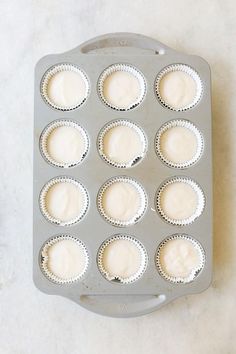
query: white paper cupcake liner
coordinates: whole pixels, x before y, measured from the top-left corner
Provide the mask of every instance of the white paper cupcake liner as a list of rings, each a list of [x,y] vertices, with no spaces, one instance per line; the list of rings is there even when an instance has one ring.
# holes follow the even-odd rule
[[[78,281],[82,279],[87,271],[88,270],[89,262],[89,254],[86,247],[82,241],[74,237],[64,234],[62,234],[54,237],[48,240],[43,246],[40,252],[40,267],[44,275],[51,281],[58,284],[70,284]],[[61,278],[52,273],[48,267],[48,259],[49,261],[48,253],[48,249],[53,245],[58,242],[62,241],[63,240],[71,240],[78,244],[83,250],[85,258],[85,266],[83,272],[82,272],[75,277],[64,279]]]
[[[98,138],[97,147],[98,145],[98,151],[103,160],[113,167],[122,168],[129,168],[135,165],[142,160],[142,159],[145,155],[147,150],[147,140],[145,134],[142,129],[135,124],[127,120],[117,120],[115,121],[109,122],[100,132]],[[119,126],[126,126],[135,130],[137,134],[138,134],[143,145],[143,149],[142,153],[137,156],[133,159],[127,163],[119,163],[113,160],[106,156],[104,149],[103,140],[107,132],[111,129]]]
[[[73,110],[81,106],[87,99],[89,94],[90,88],[89,81],[86,74],[78,67],[76,65],[68,63],[62,63],[53,66],[45,73],[41,81],[41,94],[44,100],[48,105],[57,110],[64,111],[68,111]],[[51,78],[57,73],[63,71],[73,71],[78,73],[84,81],[86,89],[85,96],[83,99],[74,105],[66,107],[61,106],[57,105],[49,98],[48,93],[48,85]]]
[[[40,137],[40,150],[42,155],[47,162],[52,165],[57,167],[64,168],[69,168],[74,167],[78,165],[83,161],[87,154],[89,149],[89,140],[88,135],[84,129],[80,125],[73,121],[69,120],[61,119],[63,120],[58,120],[54,121],[48,125],[46,127],[43,131]],[[81,134],[83,138],[84,142],[84,150],[81,158],[76,161],[72,163],[64,163],[58,162],[52,158],[48,152],[47,146],[47,142],[50,135],[55,129],[63,126],[72,127],[78,130]]]
[[[134,237],[123,234],[116,234],[105,241],[100,247],[98,251],[97,260],[98,267],[101,273],[108,281],[112,281],[117,283],[126,284],[132,283],[136,281],[141,278],[145,271],[147,267],[148,261],[148,257],[147,252],[145,248],[142,243],[135,238]],[[117,240],[127,240],[135,244],[138,248],[140,252],[141,256],[141,262],[139,270],[134,274],[131,276],[127,278],[123,278],[119,276],[115,276],[109,273],[104,267],[103,262],[103,258],[104,252],[107,246]]]
[[[47,221],[48,221],[53,224],[55,224],[59,226],[70,226],[79,222],[85,215],[88,209],[89,203],[89,197],[88,193],[86,189],[81,183],[74,179],[70,177],[63,176],[59,176],[59,177],[54,178],[47,182],[42,189],[39,198],[39,204],[41,212]],[[62,182],[70,183],[74,184],[77,188],[79,188],[83,196],[84,202],[84,204],[78,216],[73,219],[69,221],[62,221],[50,215],[50,214],[47,209],[46,202],[46,197],[47,193],[51,187],[58,183]]]
[[[205,253],[203,248],[199,242],[193,238],[185,234],[175,234],[165,239],[159,246],[157,250],[156,257],[156,264],[159,274],[165,279],[172,283],[181,284],[186,284],[195,280],[195,279],[199,274],[201,272],[205,265]],[[160,258],[161,252],[163,248],[168,242],[172,240],[176,240],[177,239],[184,239],[190,241],[194,246],[197,250],[199,254],[200,261],[199,265],[192,270],[188,277],[175,277],[171,276],[164,271],[161,264]]]
[[[188,177],[176,176],[177,177],[172,177],[167,180],[162,184],[157,193],[156,198],[156,206],[157,210],[160,215],[167,223],[178,226],[183,226],[188,225],[194,222],[202,213],[204,209],[205,205],[205,197],[203,192],[201,188],[196,182],[189,178]],[[198,204],[195,213],[189,217],[185,219],[180,220],[178,219],[173,219],[169,217],[166,214],[163,210],[161,206],[161,195],[165,188],[169,185],[176,182],[181,182],[186,183],[191,186],[196,193],[197,193],[198,199]]]
[[[106,69],[103,72],[100,76],[98,82],[98,92],[101,99],[107,106],[115,110],[120,111],[127,111],[133,109],[139,105],[143,100],[146,94],[146,82],[144,76],[139,70],[132,66],[128,64],[125,64],[121,63],[119,64],[115,64],[110,66]],[[137,100],[135,101],[129,106],[125,108],[121,108],[117,106],[111,104],[106,98],[103,93],[103,88],[104,82],[108,76],[117,71],[124,71],[129,73],[133,75],[138,79],[140,87],[140,94]]]
[[[124,176],[117,176],[119,177],[114,177],[108,180],[100,189],[98,193],[97,200],[97,206],[99,211],[101,215],[106,221],[114,226],[121,227],[125,227],[133,225],[139,221],[145,213],[147,206],[148,201],[147,200],[147,196],[145,191],[143,187],[137,181],[132,178]],[[113,218],[108,215],[107,214],[103,207],[103,196],[106,191],[112,184],[118,182],[122,182],[129,183],[136,188],[137,192],[139,193],[140,199],[140,205],[139,209],[135,215],[129,220],[127,221],[123,221],[116,219]]]
[[[204,141],[203,136],[199,130],[194,124],[189,121],[180,119],[176,120],[173,120],[166,123],[159,129],[156,136],[155,141],[156,152],[159,158],[168,166],[172,168],[182,169],[187,168],[195,164],[201,157],[203,153],[204,147]],[[183,127],[188,129],[192,132],[193,132],[196,138],[197,142],[197,150],[193,158],[185,162],[181,163],[176,163],[166,158],[162,151],[161,144],[161,138],[164,133],[169,129],[173,127]]]
[[[193,108],[200,100],[202,96],[203,92],[203,84],[201,79],[199,75],[194,69],[187,65],[183,64],[173,64],[164,68],[158,75],[155,82],[155,89],[157,97],[161,104],[167,108],[171,110],[178,111],[184,111]],[[192,102],[184,107],[176,109],[177,108],[173,107],[166,102],[164,100],[161,95],[160,90],[160,83],[162,79],[167,73],[171,72],[175,72],[176,71],[180,71],[184,72],[192,77],[196,84],[197,90],[196,96],[194,98]]]

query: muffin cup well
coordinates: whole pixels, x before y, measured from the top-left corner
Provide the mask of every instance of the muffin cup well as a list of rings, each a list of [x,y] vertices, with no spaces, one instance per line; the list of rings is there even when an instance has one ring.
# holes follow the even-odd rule
[[[161,71],[157,76],[156,80],[155,81],[155,91],[158,99],[161,104],[165,107],[171,110],[176,111],[184,111],[192,108],[198,104],[203,94],[203,84],[201,79],[198,73],[194,69],[189,66],[185,64],[172,64],[161,70]],[[167,103],[162,97],[161,95],[160,88],[160,84],[163,77],[167,74],[171,72],[175,72],[177,71],[181,71],[187,74],[195,81],[196,85],[196,94],[192,102],[185,106],[180,108],[176,108]]]
[[[147,206],[148,201],[147,200],[147,196],[145,191],[141,184],[132,178],[124,176],[118,176],[110,179],[101,187],[98,193],[97,200],[97,204],[98,210],[103,218],[109,223],[115,226],[120,227],[125,227],[133,225],[138,222],[145,213]],[[117,182],[121,182],[130,183],[137,191],[139,195],[141,204],[138,211],[137,212],[130,220],[126,221],[115,219],[109,216],[104,209],[103,204],[103,196],[106,191],[112,184],[116,183]]]
[[[156,152],[159,158],[168,166],[172,168],[183,169],[190,167],[199,161],[203,153],[204,147],[204,141],[202,133],[199,130],[194,124],[189,121],[180,119],[176,119],[178,120],[172,120],[164,124],[158,131],[155,140],[155,144]],[[161,145],[161,138],[163,134],[167,131],[173,127],[183,127],[189,129],[195,135],[197,142],[197,149],[196,153],[193,157],[193,158],[185,162],[181,163],[177,163],[172,161],[165,157],[165,155],[162,150]]]
[[[51,281],[58,284],[70,284],[78,281],[82,279],[86,272],[88,268],[89,264],[89,254],[86,247],[82,241],[74,237],[64,234],[53,237],[47,241],[46,242],[41,249],[40,254],[40,267],[44,275]],[[62,240],[70,240],[76,243],[82,248],[85,258],[85,266],[83,271],[75,277],[64,279],[61,278],[52,273],[48,267],[48,259],[49,261],[48,253],[48,249],[56,243],[61,241]]]
[[[143,74],[137,69],[131,65],[129,64],[120,63],[118,64],[114,64],[105,69],[100,76],[98,82],[98,93],[102,101],[109,107],[115,110],[120,111],[127,111],[133,109],[139,105],[143,100],[146,94],[147,85]],[[116,72],[120,72],[118,71],[123,71],[129,73],[138,79],[140,88],[140,93],[138,98],[127,107],[122,108],[115,105],[114,105],[108,101],[104,95],[103,89],[105,80],[113,73]]]
[[[190,236],[185,234],[175,234],[169,237],[168,237],[163,241],[161,243],[158,247],[155,258],[157,269],[160,275],[165,279],[172,283],[186,284],[193,281],[199,274],[201,272],[205,265],[205,253],[203,248],[199,242]],[[183,239],[191,242],[197,250],[199,254],[199,257],[200,261],[199,265],[192,270],[188,277],[175,277],[170,275],[165,272],[161,264],[160,258],[161,252],[164,247],[169,241],[173,240],[177,240],[179,239]]]
[[[188,225],[194,222],[202,213],[204,209],[205,205],[205,197],[203,191],[199,185],[194,181],[191,179],[187,177],[179,176],[175,176],[177,177],[172,177],[166,180],[161,186],[158,191],[156,195],[156,207],[159,214],[167,223],[178,226],[183,226]],[[197,207],[194,214],[189,217],[185,219],[173,219],[169,217],[166,214],[163,210],[161,204],[161,195],[165,188],[169,185],[176,182],[179,182],[188,184],[196,193],[198,197],[198,202]]]
[[[140,127],[133,123],[127,120],[117,120],[107,123],[104,128],[100,131],[98,138],[97,147],[98,145],[98,151],[103,160],[112,166],[119,168],[129,168],[134,166],[141,161],[144,157],[146,153],[147,149],[147,140],[145,135],[143,131]],[[135,130],[135,131],[139,136],[143,146],[143,150],[141,154],[138,155],[133,159],[127,163],[119,163],[109,158],[104,151],[104,146],[103,142],[105,135],[113,128],[118,127],[120,126],[126,126],[130,128]]]
[[[80,125],[75,122],[70,120],[62,119],[63,120],[58,120],[54,121],[48,125],[46,127],[43,131],[40,137],[40,150],[42,155],[47,162],[55,167],[68,168],[74,167],[78,165],[83,161],[87,154],[89,149],[89,140],[88,135],[84,129]],[[47,147],[48,139],[51,133],[56,129],[63,126],[67,127],[71,127],[76,129],[79,131],[83,138],[84,142],[84,150],[81,158],[76,161],[68,163],[64,162],[66,163],[59,162],[52,158],[49,153]]]
[[[46,220],[53,224],[55,224],[61,226],[70,226],[77,223],[81,221],[81,220],[85,215],[88,209],[89,205],[89,196],[87,191],[85,187],[79,182],[71,177],[61,176],[62,177],[57,177],[52,179],[45,184],[40,193],[39,199],[39,203],[40,209],[42,213]],[[62,221],[50,215],[50,214],[47,209],[46,202],[46,197],[47,193],[51,187],[58,183],[71,183],[77,187],[78,188],[79,188],[83,196],[84,204],[78,216],[73,219],[69,221]]]
[[[116,234],[105,241],[100,247],[98,251],[97,260],[98,267],[101,273],[108,281],[112,281],[117,283],[126,284],[132,283],[136,281],[140,278],[141,278],[145,271],[147,267],[148,261],[148,256],[145,248],[141,242],[135,238],[134,237],[123,234]],[[113,242],[118,240],[126,240],[135,244],[139,250],[140,251],[141,259],[141,263],[139,269],[136,273],[131,276],[127,278],[123,278],[119,276],[115,276],[109,273],[104,267],[103,262],[103,258],[104,252],[107,246],[111,244]]]
[[[64,111],[68,111],[73,110],[79,107],[87,100],[90,90],[89,80],[88,80],[87,76],[84,72],[84,71],[74,64],[66,63],[60,63],[62,64],[57,64],[48,69],[42,78],[40,87],[42,98],[44,99],[45,103],[49,105],[51,107],[57,110]],[[64,72],[62,71],[72,71],[78,73],[81,77],[84,82],[85,86],[85,94],[83,98],[75,104],[67,107],[61,106],[54,103],[50,98],[48,94],[48,88],[49,82],[53,77],[55,75],[60,72]]]

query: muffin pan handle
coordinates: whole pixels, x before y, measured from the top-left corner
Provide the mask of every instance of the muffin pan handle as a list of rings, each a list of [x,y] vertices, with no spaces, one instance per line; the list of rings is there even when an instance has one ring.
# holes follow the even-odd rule
[[[123,48],[128,50],[130,48],[135,48],[142,51],[144,55],[148,52],[152,52],[150,53],[159,55],[168,54],[175,51],[158,41],[140,34],[126,33],[121,32],[119,33],[115,33],[99,36],[85,42],[81,45],[73,49],[69,54],[74,54],[79,52],[82,54],[100,54],[98,53],[114,54],[115,48]]]
[[[163,294],[159,294],[157,295],[132,295],[128,296],[124,295],[108,295],[104,296],[96,295],[81,295],[78,302],[78,297],[73,301],[77,302],[82,306],[93,312],[112,317],[133,317],[146,314],[152,311],[161,307],[171,301],[173,299]]]

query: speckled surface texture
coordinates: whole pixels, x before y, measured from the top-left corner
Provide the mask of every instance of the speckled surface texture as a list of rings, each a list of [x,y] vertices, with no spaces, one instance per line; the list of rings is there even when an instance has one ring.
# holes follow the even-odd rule
[[[1,147],[0,206],[0,354],[95,354],[99,353],[172,354],[236,354],[235,330],[236,252],[235,194],[236,148],[234,140],[236,132],[236,102],[235,98],[236,70],[236,26],[235,21],[236,3],[232,0],[204,0],[198,2],[194,0],[155,0],[134,2],[130,0],[116,1],[81,0],[55,1],[2,0],[0,6],[1,13],[0,32],[1,53],[0,80],[1,95],[0,116]],[[159,40],[176,50],[204,57],[211,64],[213,88],[214,192],[214,274],[212,286],[202,294],[182,298],[147,316],[131,319],[110,319],[90,313],[64,298],[44,295],[35,288],[32,281],[32,180],[33,108],[33,73],[35,62],[45,54],[66,51],[92,37],[109,32],[121,31],[141,33]]]

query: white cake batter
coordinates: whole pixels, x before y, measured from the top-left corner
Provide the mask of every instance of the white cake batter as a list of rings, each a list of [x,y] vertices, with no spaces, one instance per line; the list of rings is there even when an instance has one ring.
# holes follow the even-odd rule
[[[141,91],[139,80],[132,74],[128,72],[119,70],[121,71],[116,71],[111,73],[104,81],[103,88],[103,94],[108,103],[120,109],[128,109],[131,105],[135,103],[140,99]]]
[[[140,208],[141,204],[141,199],[137,188],[128,182],[115,182],[107,188],[103,195],[102,201],[102,205],[105,212],[108,216],[116,220],[123,222],[129,221],[136,215]]]
[[[83,155],[86,151],[86,144],[85,140],[83,136],[79,130],[71,126],[59,126],[52,131],[47,139],[47,151],[51,158],[58,163],[69,164],[78,163],[82,159]]]
[[[197,138],[193,131],[185,127],[175,126],[168,129],[161,135],[160,144],[161,151],[164,157],[168,160],[174,163],[178,163],[182,164],[187,162],[194,158],[197,152],[198,144]]]
[[[129,126],[119,125],[108,130],[103,139],[103,152],[107,158],[116,163],[121,164],[127,164],[132,162],[138,157],[143,155],[145,147],[143,142],[140,136],[135,129]]]
[[[48,191],[46,195],[46,208],[49,214],[54,218],[63,222],[67,222],[71,221],[80,215],[85,202],[83,193],[82,193],[81,189],[72,183],[66,182],[59,182],[52,186]]]
[[[165,74],[161,80],[159,89],[160,95],[165,103],[166,103],[175,109],[181,109],[187,106],[193,102],[197,94],[197,86],[195,80],[188,74],[182,71],[172,71]]]
[[[165,187],[161,194],[161,207],[163,211],[170,219],[179,220],[183,220],[188,218],[194,215],[196,211],[198,204],[198,196],[196,192],[189,184],[182,182],[173,182]]]
[[[191,241],[184,239],[174,239],[169,241],[165,244],[161,250],[160,255],[160,261],[161,267],[166,274],[172,277],[179,277],[186,278],[191,275],[192,271],[198,269],[201,265],[201,255],[198,249],[194,245]]]
[[[105,270],[106,270],[110,277],[117,277],[121,278],[126,279],[134,275],[139,271],[141,264],[142,259],[140,250],[132,241],[121,239],[112,242],[105,248],[102,260],[103,266]]]
[[[84,272],[86,265],[86,256],[84,250],[80,244],[72,240],[65,239],[59,241],[55,243],[49,247],[47,252],[48,258],[47,266],[50,272],[56,276],[63,280],[67,280],[71,278],[74,278],[80,275]]]
[[[78,72],[70,70],[66,70],[55,73],[49,81],[47,89],[47,94],[51,102],[57,106],[64,108],[72,107],[80,104],[86,98],[87,94],[87,89],[85,81],[81,74]]]

